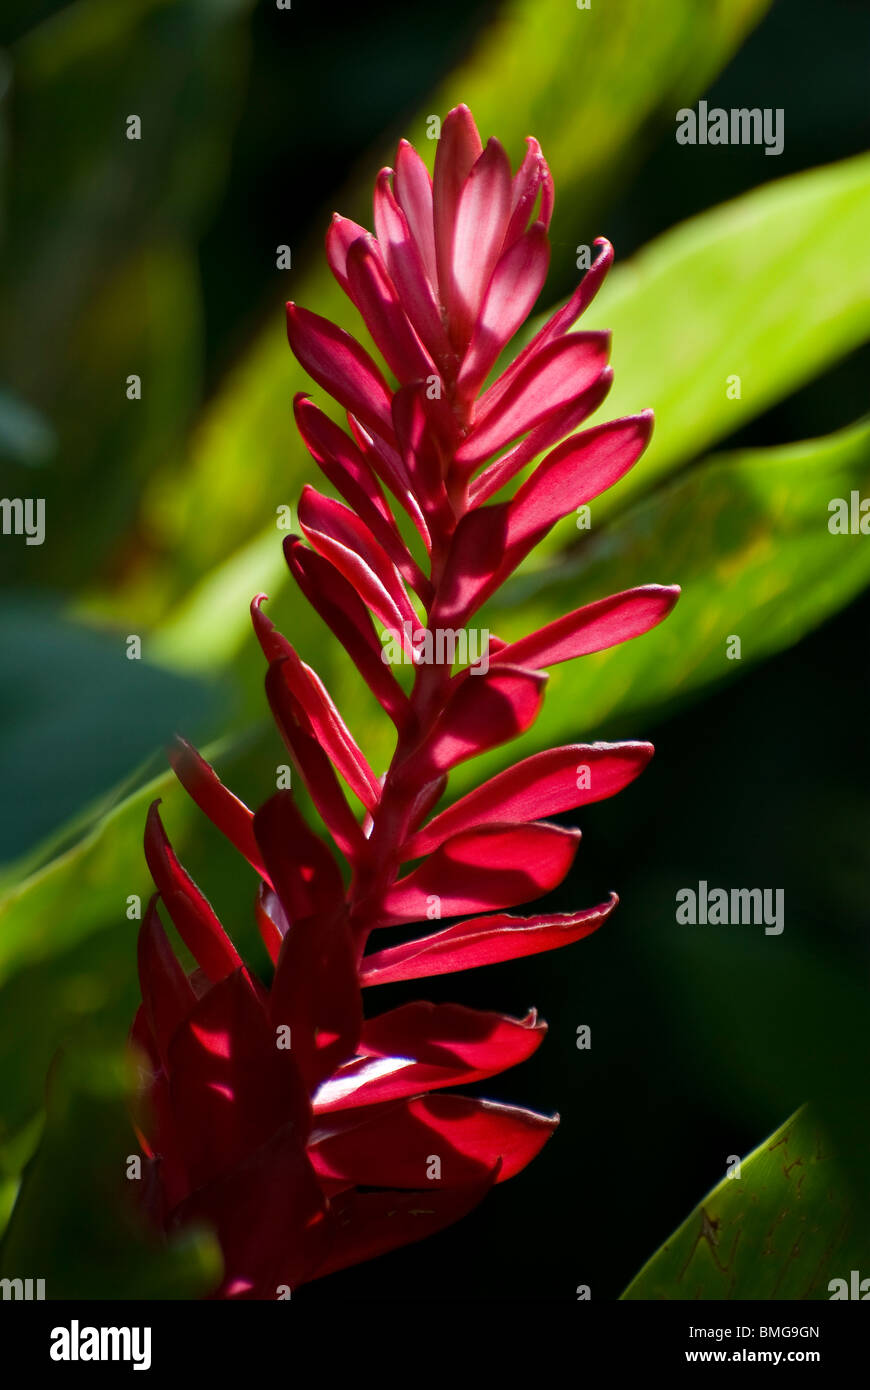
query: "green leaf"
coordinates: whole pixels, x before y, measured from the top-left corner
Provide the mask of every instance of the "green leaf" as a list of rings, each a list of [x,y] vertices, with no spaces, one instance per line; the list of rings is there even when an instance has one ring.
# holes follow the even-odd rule
[[[583,327],[612,329],[615,382],[605,406],[608,416],[629,414],[652,405],[657,417],[653,440],[639,467],[595,506],[601,516],[675,467],[695,457],[798,388],[870,337],[870,261],[864,251],[870,239],[870,155],[783,179],[693,219],[660,237],[623,267],[617,266],[583,320]],[[740,377],[740,398],[728,395],[729,378]]]
[[[220,1278],[221,1258],[215,1238],[202,1230],[187,1230],[180,1239],[165,1243],[149,1232],[135,1205],[136,1188],[144,1179],[128,1178],[128,1158],[139,1154],[127,1105],[132,1083],[129,1060],[115,1054],[71,1052],[60,1057],[51,1072],[45,1132],[37,1156],[26,1172],[0,1253],[0,1278],[45,1278],[45,1296],[50,1299],[81,1298],[133,1299],[201,1297]]]
[[[130,929],[127,898],[135,894],[144,902],[153,890],[144,859],[142,836],[148,805],[157,798],[165,803],[161,810],[178,849],[185,849],[193,827],[210,826],[161,759],[163,771],[144,782],[137,773],[83,813],[55,837],[6,869],[0,881],[0,987],[18,969],[61,956],[101,928]],[[202,754],[228,773],[242,796],[249,792],[238,764],[253,763],[256,778],[253,796],[262,800],[274,787],[274,769],[265,761],[270,755],[247,734],[230,742],[224,741],[205,747]],[[233,878],[253,892],[254,879],[238,872],[239,857],[230,851]],[[208,844],[226,846],[222,835]],[[278,755],[280,742],[276,737],[273,751]]]
[[[726,1177],[714,1188],[648,1262],[621,1296],[626,1300],[819,1300],[830,1298],[829,1280],[849,1277],[852,1268],[868,1269],[868,1242],[851,1189],[832,1150],[828,1134],[811,1108],[803,1108],[740,1163],[740,1177]]]
[[[98,821],[75,844],[27,876],[20,876],[20,868],[12,865],[4,881],[8,885],[0,900],[0,984],[20,967],[63,952],[101,925],[124,922],[128,895],[146,896],[151,890],[142,850],[142,830],[148,805],[154,798],[169,794],[175,778],[167,771],[123,800]]]

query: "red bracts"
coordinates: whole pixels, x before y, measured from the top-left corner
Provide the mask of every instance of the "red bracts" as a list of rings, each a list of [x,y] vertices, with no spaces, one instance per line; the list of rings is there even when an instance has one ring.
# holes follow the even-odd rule
[[[641,772],[653,752],[649,743],[577,744],[533,754],[439,811],[451,768],[528,730],[541,706],[548,666],[637,637],[667,616],[678,590],[649,584],[586,606],[509,645],[494,637],[454,674],[454,659],[474,615],[556,522],[616,482],[643,453],[653,425],[649,411],[575,432],[609,389],[608,334],[573,330],[613,259],[606,241],[575,294],[488,385],[494,365],[535,304],[547,273],[553,193],[549,170],[534,139],[515,175],[498,141],[482,145],[469,111],[460,106],[444,120],[432,177],[407,142],[375,183],[374,234],[337,216],[327,236],[328,264],[356,306],[394,382],[354,338],[309,310],[288,304],[290,347],[318,386],[348,413],[345,431],[303,395],[295,403],[301,438],[341,501],[306,486],[298,506],[301,535],[285,545],[292,575],[396,727],[396,750],[384,778],[376,775],[320,680],[253,601],[252,618],[267,662],[266,691],[275,720],[324,826],[316,835],[283,790],[252,814],[193,749],[179,741],[172,763],[187,792],[261,877],[255,916],[275,970],[269,989],[251,975],[207,901],[175,858],[154,805],[148,815],[146,854],[157,892],[142,925],[138,950],[142,997],[132,1036],[147,1060],[142,1141],[148,1156],[150,1206],[164,1229],[206,1220],[218,1233],[226,1268],[217,1296],[264,1298],[436,1231],[472,1209],[493,1184],[517,1174],[549,1139],[557,1120],[445,1089],[488,1078],[528,1057],[543,1040],[544,1024],[448,1004],[410,1003],[378,1014],[373,986],[467,970],[573,943],[602,925],[617,899],[575,913],[514,916],[511,910],[554,889],[571,866],[580,835],[548,818],[618,792]],[[158,911],[172,923],[199,966],[188,976],[170,945]],[[384,929],[426,923],[400,945]],[[510,497],[505,484],[543,455]],[[403,683],[393,659],[414,671]]]

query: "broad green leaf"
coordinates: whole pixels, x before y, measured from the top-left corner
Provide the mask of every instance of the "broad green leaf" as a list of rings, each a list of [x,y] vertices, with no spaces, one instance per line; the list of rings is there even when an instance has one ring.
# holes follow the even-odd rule
[[[870,551],[863,536],[831,534],[829,504],[835,497],[849,503],[853,491],[870,498],[870,424],[863,422],[831,436],[777,448],[740,451],[708,459],[596,529],[597,505],[593,504],[593,531],[577,533],[571,517],[558,530],[564,545],[577,536],[572,553],[543,571],[516,577],[484,610],[478,622],[507,640],[515,639],[582,604],[642,583],[680,583],[683,593],[674,611],[659,628],[637,640],[553,670],[543,711],[523,746],[529,749],[596,734],[618,737],[645,734],[651,721],[676,698],[686,700],[712,684],[736,677],[757,662],[789,646],[860,592],[870,580]],[[321,625],[289,588],[280,590],[272,612],[305,653],[323,668],[329,687],[352,717],[360,702],[359,681]],[[183,624],[167,630],[165,657],[192,651],[198,622],[190,609]],[[380,766],[388,754],[383,722],[370,707],[354,726],[359,738],[373,740]],[[456,770],[452,784],[457,791],[505,762],[503,749]],[[223,587],[215,626],[219,641],[227,644],[233,621],[233,598]],[[730,637],[740,637],[740,657],[728,656]],[[257,654],[248,647],[240,665],[257,662]],[[259,687],[251,691],[257,703],[263,701]]]
[[[8,495],[39,496],[45,503],[45,539],[39,547],[2,546],[0,571],[15,588],[55,586],[69,596],[107,562],[119,576],[135,565],[147,537],[126,540],[141,490],[155,460],[176,455],[178,435],[189,426],[198,397],[201,371],[199,338],[201,329],[195,258],[179,243],[164,238],[144,248],[131,247],[118,264],[108,262],[89,300],[66,322],[56,324],[56,339],[62,346],[55,360],[40,344],[21,343],[21,370],[26,375],[27,352],[42,353],[39,388],[56,437],[53,452],[35,477],[21,465],[3,486]],[[145,617],[134,605],[114,605],[108,617],[142,631]],[[43,336],[53,341],[52,329],[44,325]],[[47,275],[45,295],[54,294]],[[99,615],[99,602],[93,603],[91,615]],[[139,398],[128,398],[128,390],[141,393]]]
[[[0,1172],[8,1190],[22,1170],[39,1139],[39,1124],[45,1105],[45,1079],[56,1053],[74,1048],[117,1049],[123,1045],[139,1002],[136,951],[139,922],[121,916],[70,945],[59,939],[56,949],[38,962],[21,962],[0,987],[0,1073],[4,1077],[0,1097]]]
[[[640,1271],[621,1297],[626,1300],[816,1300],[831,1298],[830,1280],[849,1279],[851,1269],[868,1270],[868,1233],[825,1129],[811,1108],[804,1107],[740,1163],[740,1176],[724,1177]]]
[[[863,156],[783,179],[693,219],[660,237],[623,267],[616,267],[583,321],[583,327],[612,329],[615,383],[604,407],[611,417],[653,406],[657,428],[643,462],[598,505],[599,514],[621,504],[638,489],[646,489],[662,474],[697,456],[865,341],[870,335],[870,261],[864,251],[870,239],[870,156]]]
[[[45,1132],[37,1155],[24,1177],[0,1253],[0,1278],[45,1278],[45,1298],[172,1299],[201,1297],[220,1278],[221,1258],[214,1236],[199,1230],[186,1231],[181,1238],[165,1243],[147,1229],[135,1206],[137,1179],[128,1178],[128,1157],[139,1153],[126,1103],[132,1081],[127,1060],[113,1054],[77,1052],[64,1054],[51,1072]]]
[[[144,900],[151,889],[142,851],[142,831],[149,802],[172,792],[175,779],[168,771],[153,779],[108,812],[78,841],[30,875],[12,882],[0,898],[0,983],[16,969],[60,953],[100,926],[124,922],[129,895],[137,895]],[[18,873],[13,866],[6,877],[7,886]],[[179,813],[183,815],[183,802],[179,797]]]
[[[419,114],[403,128],[431,160],[434,144],[427,136],[426,118],[462,101],[471,106],[484,134],[497,133],[515,161],[522,155],[524,136],[534,132],[550,158],[558,191],[557,235],[563,248],[561,278],[574,278],[575,243],[591,240],[604,229],[590,220],[612,181],[635,159],[658,118],[672,122],[674,108],[696,97],[767,8],[767,0],[712,0],[700,12],[692,0],[674,0],[664,9],[636,0],[617,6],[596,5],[587,13],[562,0],[515,0],[504,5],[469,57],[422,105]],[[324,265],[320,234],[316,235],[310,268],[283,273],[276,281],[273,313],[260,340],[227,380],[196,432],[185,478],[174,461],[154,475],[145,503],[146,528],[160,543],[159,566],[142,566],[124,587],[144,613],[154,616],[166,610],[167,555],[172,556],[176,601],[187,606],[189,589],[264,526],[278,504],[294,503],[312,466],[294,430],[289,406],[294,392],[312,387],[288,350],[282,302],[290,297],[358,333],[360,320]],[[370,199],[376,169],[394,158],[394,144],[372,155],[364,176],[335,198],[343,213],[370,224]]]

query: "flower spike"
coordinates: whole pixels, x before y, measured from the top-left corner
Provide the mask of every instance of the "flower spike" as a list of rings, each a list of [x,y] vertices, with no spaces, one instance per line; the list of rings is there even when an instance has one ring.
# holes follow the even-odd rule
[[[642,772],[654,751],[649,743],[574,743],[525,756],[460,798],[441,805],[453,768],[528,731],[542,706],[549,667],[642,636],[668,615],[680,591],[651,583],[596,600],[509,644],[494,636],[468,659],[469,620],[559,520],[618,481],[644,452],[652,429],[651,411],[577,430],[605,399],[612,380],[609,334],[574,328],[613,262],[606,240],[579,287],[493,382],[490,374],[539,298],[549,266],[553,183],[540,147],[532,137],[516,173],[499,141],[482,142],[469,109],[460,105],[444,119],[432,175],[407,141],[374,185],[374,232],[336,215],[325,238],[328,264],[364,321],[384,368],[350,334],[304,307],[287,305],[289,345],[313,380],[347,415],[346,429],[304,394],[293,405],[304,446],[340,500],[305,486],[298,509],[301,534],[284,542],[290,574],[395,726],[395,749],[385,774],[377,775],[322,681],[253,599],[252,620],[265,660],[266,693],[275,721],[323,825],[316,834],[285,788],[252,813],[182,739],[170,756],[182,786],[259,877],[254,914],[275,972],[268,987],[253,978],[207,900],[177,860],[155,805],[148,814],[144,848],[156,889],[138,936],[142,1003],[132,1029],[148,1104],[139,1131],[150,1172],[150,1208],[167,1233],[196,1220],[214,1227],[225,1265],[215,1298],[263,1299],[419,1239],[457,1220],[536,1157],[559,1119],[452,1091],[525,1061],[543,1042],[546,1024],[446,1003],[409,1002],[373,1015],[363,1008],[363,990],[513,960],[577,942],[609,920],[618,898],[569,914],[511,915],[561,883],[577,852],[581,832],[549,819],[618,793]],[[198,964],[188,974],[160,920],[164,912]],[[455,919],[381,946],[383,929]],[[412,549],[396,516],[400,507],[419,533]],[[535,464],[511,497],[506,485]],[[409,681],[397,679],[392,660],[408,668]]]

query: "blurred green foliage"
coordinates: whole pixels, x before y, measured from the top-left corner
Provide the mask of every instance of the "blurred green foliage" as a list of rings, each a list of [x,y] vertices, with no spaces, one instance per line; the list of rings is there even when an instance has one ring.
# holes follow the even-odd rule
[[[81,1050],[58,1058],[50,1075],[45,1130],[37,1155],[26,1173],[0,1254],[0,1278],[44,1277],[46,1298],[144,1299],[200,1297],[212,1287],[221,1273],[221,1255],[215,1239],[207,1232],[189,1229],[170,1242],[157,1241],[136,1205],[137,1186],[145,1180],[132,1176],[129,1160],[136,1157],[126,1102],[133,1084],[128,1067],[111,1054]],[[94,1222],[94,1211],[103,1211],[103,1220]]]
[[[22,34],[8,51],[12,77],[7,99],[13,144],[7,180],[0,373],[19,402],[49,418],[56,438],[50,498],[54,539],[26,571],[42,586],[59,584],[68,593],[102,571],[105,583],[117,584],[118,568],[136,559],[137,500],[156,460],[171,454],[190,425],[200,398],[202,330],[195,249],[198,233],[223,177],[245,69],[244,0],[138,0],[119,6],[111,0],[77,0]],[[126,376],[136,372],[146,384],[135,407],[126,397]],[[142,139],[127,140],[127,119],[132,113],[141,119]],[[0,556],[7,576],[21,560],[4,547]]]
[[[427,153],[426,117],[464,100],[516,158],[533,130],[551,162],[558,192],[547,306],[574,284],[576,247],[608,231],[608,210],[672,133],[674,111],[703,95],[769,8],[766,0],[575,7],[560,0],[511,0],[476,11],[449,0],[425,43],[413,26],[430,22],[395,5],[383,41],[362,12],[335,39],[294,7],[274,69],[264,55],[285,19],[241,0],[79,0],[45,4],[8,7],[2,117],[7,146],[0,449],[4,495],[46,496],[49,533],[43,548],[3,537],[0,564],[10,594],[0,610],[0,764],[5,794],[0,913],[0,1226],[27,1172],[0,1259],[3,1273],[38,1264],[58,1294],[196,1296],[215,1266],[208,1240],[166,1252],[148,1248],[115,1183],[131,1144],[118,1059],[136,1002],[135,921],[126,915],[128,896],[148,894],[140,834],[147,802],[161,795],[171,836],[255,968],[265,965],[249,913],[254,881],[165,773],[157,750],[177,726],[200,741],[224,735],[213,752],[222,775],[252,804],[267,796],[284,751],[265,718],[261,660],[250,635],[246,603],[260,589],[272,594],[269,612],[321,674],[377,771],[389,760],[389,734],[354,672],[286,580],[274,518],[314,472],[292,428],[291,395],[308,384],[286,346],[281,302],[290,295],[358,332],[359,322],[321,263],[327,199],[365,223],[373,174],[405,133]],[[758,160],[742,196],[672,227],[665,187],[654,242],[615,269],[583,326],[613,328],[616,379],[607,415],[655,407],[657,434],[640,467],[594,507],[592,533],[578,533],[569,517],[480,620],[509,639],[581,603],[641,582],[680,582],[684,594],[669,622],[644,639],[555,672],[543,715],[522,751],[561,739],[636,736],[800,639],[868,587],[863,537],[829,535],[828,499],[870,492],[870,439],[865,394],[848,393],[848,412],[799,444],[788,436],[710,456],[708,451],[832,368],[870,339],[870,162],[864,155],[774,181],[778,161]],[[677,940],[667,916],[674,886],[639,864],[634,871],[658,904],[631,947],[655,988],[633,1000],[639,1017],[662,998],[759,1132],[809,1096],[839,1156],[814,1218],[821,1227],[854,1194],[868,1145],[850,1097],[866,1053],[862,1030],[867,991],[838,957],[818,961],[805,939],[778,956],[789,990],[775,994],[770,960],[731,939]],[[249,215],[232,197],[240,184],[274,219],[246,244],[260,268],[244,272],[214,238]],[[776,1195],[764,1147],[746,1162],[747,1179],[711,1196],[723,1229],[741,1227],[747,1182]],[[790,997],[809,1009],[819,997],[823,1042],[780,1048],[773,1037]],[[675,1268],[657,1258],[654,1296],[674,1296]],[[325,84],[330,130],[312,130],[318,87]],[[275,246],[291,238],[293,271],[275,270]],[[124,660],[124,637],[142,635],[144,661]],[[709,1008],[682,982],[699,974],[709,981]],[[837,1089],[825,1083],[842,1055],[852,1058]],[[286,159],[276,181],[263,150],[269,144]],[[240,305],[236,277],[257,288],[255,303]],[[613,1006],[631,1035],[622,979]],[[142,117],[142,140],[124,138],[129,114]],[[128,374],[142,376],[142,400],[126,399]],[[726,639],[741,635],[741,661],[726,661]],[[800,1115],[788,1139],[809,1154]],[[44,1080],[59,1047],[46,1116]],[[698,1233],[695,1214],[669,1250]],[[586,890],[571,879],[565,909]]]

